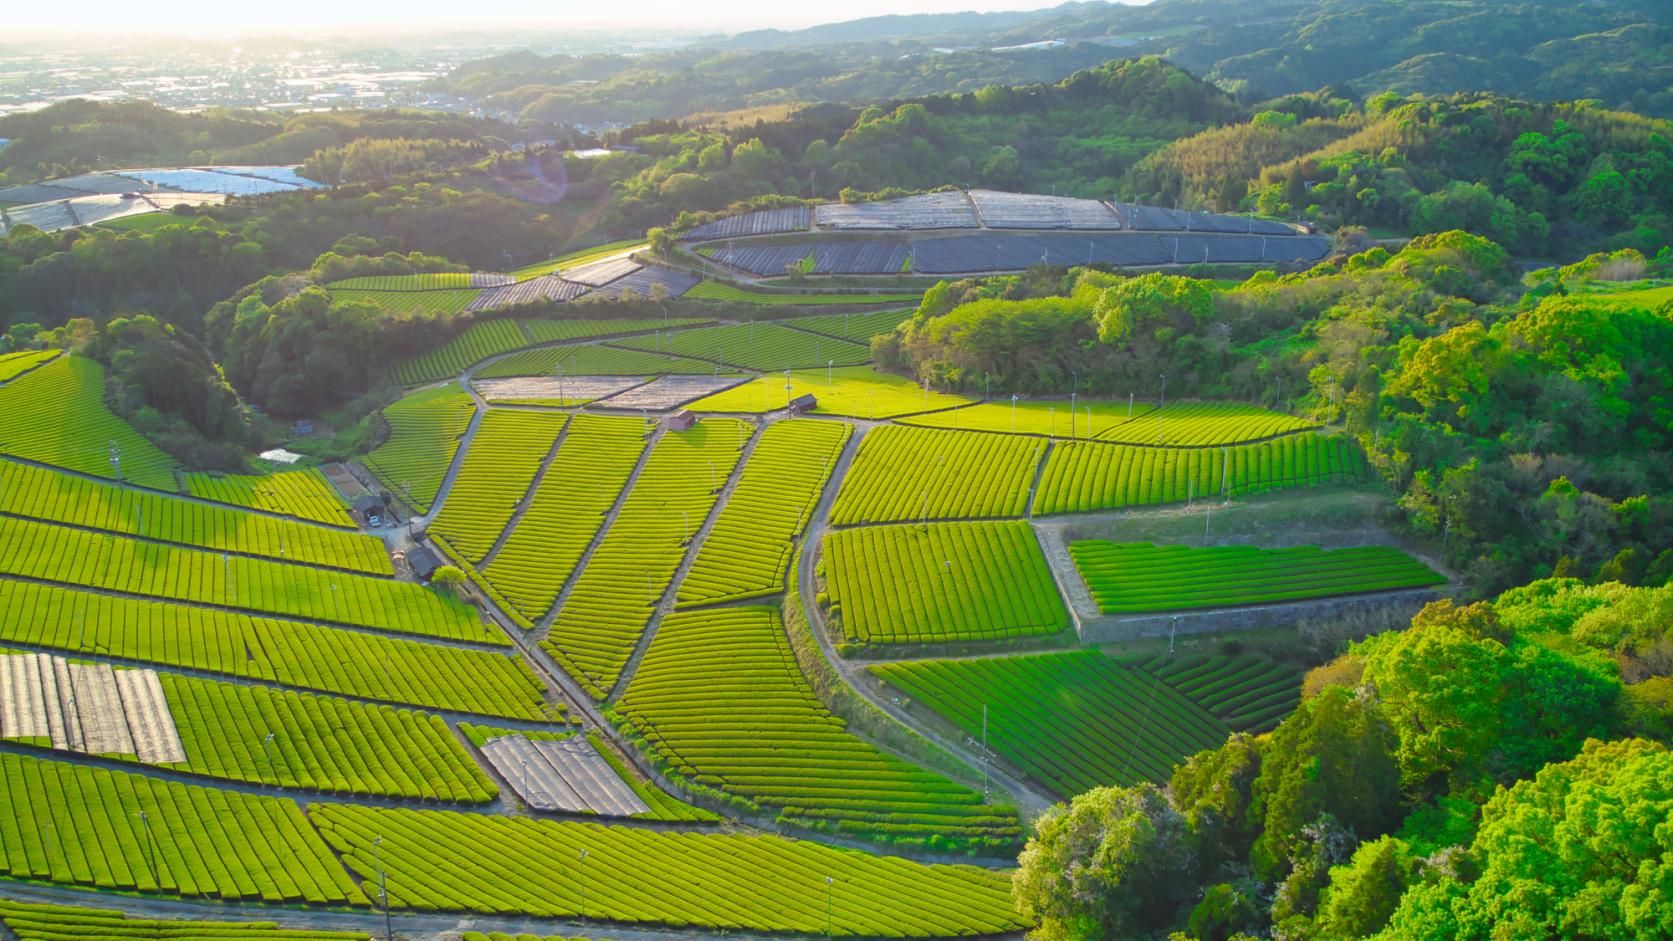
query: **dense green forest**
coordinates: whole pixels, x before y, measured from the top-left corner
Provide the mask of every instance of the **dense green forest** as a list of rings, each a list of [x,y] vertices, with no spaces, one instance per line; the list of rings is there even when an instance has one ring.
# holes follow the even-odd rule
[[[1414,234],[1460,228],[1488,236],[1520,254],[1572,254],[1590,248],[1634,247],[1652,256],[1673,234],[1673,125],[1582,103],[1542,104],[1484,95],[1407,99],[1389,93],[1360,104],[1324,93],[1269,102],[1247,122],[1225,125],[1167,145],[1133,168],[1122,182],[1131,199],[1225,210],[1246,208],[1281,217],[1305,216],[1331,226],[1354,225]]]
[[[1177,925],[1176,941],[1266,937],[1325,939],[1657,938],[1669,932],[1667,796],[1673,757],[1664,744],[1673,718],[1673,589],[1553,579],[1537,581],[1467,607],[1439,601],[1422,610],[1407,629],[1372,636],[1308,676],[1303,705],[1268,736],[1237,735],[1219,749],[1198,754],[1176,771],[1165,791],[1148,785],[1092,790],[1048,814],[1023,857],[1015,882],[1020,906],[1042,920],[1042,939],[1156,937]]]

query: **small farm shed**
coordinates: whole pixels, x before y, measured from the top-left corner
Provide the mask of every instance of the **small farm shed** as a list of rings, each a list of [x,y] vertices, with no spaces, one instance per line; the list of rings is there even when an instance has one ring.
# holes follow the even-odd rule
[[[441,567],[441,562],[432,550],[424,547],[416,547],[407,553],[406,559],[415,576],[421,580],[428,582],[436,570]]]
[[[804,394],[791,400],[788,407],[790,413],[794,415],[805,414],[814,410],[817,405],[817,398],[812,394]]]
[[[690,410],[681,409],[670,416],[666,421],[667,429],[673,431],[683,431],[688,430],[696,424],[697,418]]]
[[[353,511],[357,517],[370,524],[373,517],[383,517],[386,511],[384,501],[375,495],[367,494],[357,499],[353,505]]]

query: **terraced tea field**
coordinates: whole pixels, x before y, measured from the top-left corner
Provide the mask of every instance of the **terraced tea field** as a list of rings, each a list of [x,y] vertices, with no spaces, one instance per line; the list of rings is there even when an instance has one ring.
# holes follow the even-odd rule
[[[777,422],[766,428],[743,470],[737,487],[725,504],[676,594],[681,607],[761,597],[781,591],[795,538],[801,534],[852,429],[846,424],[805,420]]]
[[[528,509],[509,534],[498,554],[481,569],[479,582],[527,626],[545,616],[574,571],[648,445],[640,419],[577,415],[571,422],[545,476],[533,492]]]
[[[407,275],[381,275],[352,277],[328,283],[330,290],[403,291],[426,291],[473,288],[473,275],[468,272],[433,272]]]
[[[0,752],[0,778],[7,783],[7,801],[0,813],[0,832],[8,851],[0,861],[0,876],[111,890],[230,900],[365,906],[365,898],[294,801],[164,781],[138,775]]]
[[[820,934],[829,920],[834,933],[883,937],[938,937],[1007,933],[1024,927],[1011,905],[1008,874],[966,866],[931,865],[768,835],[673,831],[432,811],[391,810],[333,804],[312,809],[311,815],[331,843],[361,877],[375,877],[372,839],[382,837],[378,861],[387,872],[391,905],[406,909],[571,917],[581,914],[580,867],[586,866],[586,916],[621,923],[665,924],[687,928]]]
[[[392,493],[402,496],[421,512],[429,509],[474,413],[474,405],[468,393],[454,386],[443,386],[411,394],[385,408],[383,414],[390,430],[389,440],[365,457],[364,463]]]
[[[1022,516],[1026,510],[1029,488],[1045,442],[991,434],[885,426],[866,434],[833,508],[831,522],[838,525],[918,520]]]
[[[981,736],[985,708],[988,746],[1007,762],[1066,798],[1094,787],[1165,781],[1179,762],[1199,750],[1217,747],[1229,734],[1228,728],[1185,696],[1141,670],[1126,668],[1092,649],[1069,652],[966,660],[887,663],[869,667],[874,674],[921,702],[972,737]]]
[[[421,385],[455,376],[469,366],[491,356],[528,346],[532,341],[519,321],[508,319],[490,319],[476,322],[440,346],[397,365],[391,371],[392,378],[402,385]]]
[[[665,618],[616,710],[666,766],[700,784],[755,803],[787,822],[817,828],[911,840],[939,837],[1008,843],[1019,836],[1015,809],[984,804],[980,794],[901,760],[844,731],[842,721],[829,713],[798,669],[775,608],[731,607],[678,613]]]
[[[1027,515],[1094,511],[1363,479],[1365,463],[1351,440],[1308,433],[1310,421],[1236,403],[990,400],[936,392],[871,364],[870,340],[915,316],[912,309],[791,312],[784,307],[917,301],[917,296],[756,293],[621,257],[623,242],[498,275],[477,272],[349,279],[328,290],[409,317],[465,315],[447,342],[387,368],[386,379],[415,390],[385,407],[363,470],[415,512],[415,524],[364,532],[331,481],[360,492],[336,467],[235,475],[185,469],[107,409],[103,368],[68,352],[0,355],[0,763],[0,877],[212,906],[220,901],[333,910],[295,915],[302,924],[361,925],[382,872],[393,909],[446,918],[455,937],[478,914],[553,935],[595,918],[604,937],[634,930],[883,938],[998,937],[1024,934],[1007,869],[1045,803],[1040,790],[978,766],[999,759],[1061,798],[1095,786],[1165,780],[1179,761],[1236,731],[1269,731],[1299,700],[1299,671],[1258,657],[1186,655],[1117,662],[1092,649],[987,657],[998,645],[1058,646],[1072,617]],[[1103,611],[1168,611],[1434,584],[1442,577],[1393,550],[1200,549],[1077,542],[1070,551]],[[943,192],[887,204],[825,208],[831,226],[1003,225],[1029,228],[1120,211],[1092,202]],[[0,901],[0,935],[27,941],[138,937],[366,941],[365,935],[282,931],[269,924],[174,923]],[[737,253],[782,272],[787,262],[829,273],[1000,261],[986,235],[813,246],[752,243]],[[608,318],[612,305],[563,306],[581,317],[489,315],[508,301],[647,291],[653,283],[715,302],[691,310],[733,319],[752,302],[767,320]],[[1091,241],[1042,233],[1004,236],[1005,262],[1161,244],[1160,237],[1112,230]],[[465,572],[466,585],[428,587],[391,563],[388,547],[425,546]],[[841,662],[903,644],[941,645],[951,660]],[[811,224],[814,209],[790,206],[735,225]],[[651,414],[685,406],[700,416],[694,427]],[[789,399],[814,397],[813,416],[785,414]],[[537,937],[467,930],[466,941]],[[888,683],[850,685],[861,669]]]
[[[444,508],[434,518],[429,529],[472,563],[479,563],[497,541],[533,481],[543,461],[551,453],[569,417],[565,414],[490,409],[485,415],[467,453]]]
[[[416,584],[148,542],[0,516],[0,574],[151,597],[399,633],[503,644],[507,641],[485,626],[471,608],[458,600]]]
[[[773,306],[781,305],[802,307],[910,303],[916,302],[920,296],[915,294],[871,294],[775,293],[752,291],[724,282],[702,281],[684,295],[694,299],[749,303]]]
[[[146,939],[150,941],[372,941],[365,933],[282,929],[272,922],[246,921],[219,922],[195,920],[128,918],[122,912],[68,906],[40,905],[0,900],[0,921],[17,941],[73,941],[77,939]],[[170,218],[166,216],[140,216],[135,219]]]
[[[57,523],[209,550],[340,569],[374,575],[391,575],[393,570],[383,542],[364,535],[173,498],[161,494],[72,476],[27,465],[0,462],[0,512],[45,522]]]
[[[713,363],[655,352],[655,343],[667,347],[667,339],[654,336],[648,342],[653,344],[652,351],[594,344],[531,349],[512,354],[480,369],[475,375],[483,379],[557,375],[560,368],[563,376],[646,376],[676,373],[702,374],[722,371]]]
[[[1196,654],[1173,657],[1162,655],[1135,662],[1136,666],[1157,677],[1221,720],[1234,731],[1258,734],[1271,730],[1300,703],[1302,675],[1298,668],[1252,655],[1226,656]]]
[[[768,321],[758,323],[721,325],[674,332],[664,336],[660,347],[655,338],[642,337],[619,341],[617,345],[641,350],[658,351],[704,360],[723,367],[729,364],[755,369],[777,370],[821,366],[830,361],[838,365],[858,365],[871,359],[869,346],[797,330]]]
[[[1153,405],[1138,402],[1130,407],[1128,402],[1079,400],[1074,403],[1074,426],[1070,423],[1071,401],[1020,400],[1013,404],[1009,400],[984,402],[966,407],[900,419],[902,424],[925,427],[1036,435],[1065,438],[1091,438],[1114,429],[1133,419],[1128,415],[1139,416],[1155,409]]]
[[[1231,402],[1178,402],[1156,409],[1098,433],[1100,439],[1121,443],[1177,447],[1207,447],[1248,442],[1318,427],[1318,422],[1273,411],[1257,406]]]
[[[797,317],[785,322],[793,327],[868,345],[873,336],[891,331],[897,326],[912,317],[915,311],[909,308],[861,313],[824,314],[813,316]],[[908,302],[916,304],[920,298],[916,295],[902,295]],[[881,299],[879,303],[888,303],[888,299]]]
[[[332,793],[486,804],[498,790],[467,755],[440,718],[411,710],[357,703],[331,697],[168,675],[161,679],[188,760],[174,768],[209,777]]]
[[[1308,546],[1274,549],[1245,546],[1197,547],[1083,540],[1069,543],[1070,554],[1100,610],[1106,614],[1179,610],[1268,603],[1445,584],[1446,578],[1400,550],[1383,545],[1326,550]]]
[[[1186,501],[1192,497],[1227,496],[1362,481],[1367,474],[1363,454],[1346,438],[1299,434],[1248,445],[1193,449],[1140,447],[1089,442],[1057,442],[1050,451],[1034,497],[1035,515],[1090,511]]]
[[[568,342],[603,337],[632,335],[636,333],[704,324],[702,319],[507,319],[481,319],[443,345],[397,365],[392,370],[393,378],[404,385],[420,385],[453,377],[470,367],[491,357],[539,344]]]
[[[957,396],[930,391],[903,377],[877,371],[871,365],[792,371],[788,383],[782,373],[770,373],[693,403],[689,406],[693,411],[731,413],[762,413],[784,409],[790,401],[803,395],[813,395],[817,401],[814,413],[872,419],[881,419],[934,409],[944,409],[966,404],[971,400]]]
[[[699,325],[710,322],[699,318],[623,319],[568,319],[549,318],[522,321],[533,342],[541,343],[564,342],[615,335],[623,335]]]
[[[319,469],[309,468],[258,475],[233,475],[193,472],[183,473],[190,495],[236,506],[276,513],[339,527],[352,527],[354,522],[342,497]]]
[[[543,687],[524,662],[509,655],[213,609],[117,596],[0,578],[0,642],[38,646],[74,655],[102,655],[318,691],[438,709],[533,720],[543,718]]]
[[[63,354],[0,385],[0,453],[91,475],[169,492],[175,491],[174,460],[107,409],[104,400],[104,371],[96,361],[77,355]]]
[[[683,432],[666,432],[658,439],[625,501],[582,571],[541,646],[592,695],[601,699],[610,691],[685,554],[686,548],[698,533],[740,457],[746,430],[743,422],[713,418]]]
[[[333,300],[339,302],[357,302],[372,305],[390,314],[403,318],[446,318],[465,313],[482,292],[478,289],[436,290],[369,290],[332,288],[330,292]]]
[[[0,354],[0,383],[8,381],[23,373],[33,369],[61,355],[59,350],[41,350],[39,351],[28,351]]]
[[[962,522],[857,528],[831,532],[825,539],[823,564],[831,613],[841,625],[844,637],[853,643],[927,643],[1014,638],[1058,632],[1069,625],[1068,614],[1039,545],[1028,523],[1020,521]]]

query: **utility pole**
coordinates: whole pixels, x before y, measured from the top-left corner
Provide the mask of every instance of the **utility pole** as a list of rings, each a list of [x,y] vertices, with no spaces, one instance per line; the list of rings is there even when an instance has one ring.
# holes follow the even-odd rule
[[[583,924],[587,919],[586,909],[586,862],[589,856],[589,850],[583,849],[579,852],[580,918]]]
[[[154,890],[160,890],[161,886],[156,864],[156,856],[155,847],[149,824],[149,819],[146,811],[142,810],[138,813],[145,835],[147,851],[147,863],[152,876]]]
[[[380,906],[384,916],[386,928],[386,941],[393,941],[392,922],[388,903],[386,875],[381,864],[379,854],[382,838],[380,834],[374,838],[373,844],[374,864],[378,878]]]

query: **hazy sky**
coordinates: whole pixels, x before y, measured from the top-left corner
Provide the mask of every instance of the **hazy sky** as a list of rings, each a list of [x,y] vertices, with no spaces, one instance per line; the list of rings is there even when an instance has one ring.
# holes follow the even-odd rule
[[[524,24],[545,29],[694,29],[731,32],[758,27],[799,27],[889,13],[1024,10],[1053,6],[1061,0],[846,0],[836,3],[735,0],[696,3],[691,0],[630,0],[626,3],[583,0],[315,0],[161,0],[141,4],[126,0],[74,0],[70,3],[6,0],[3,32],[14,38],[82,32],[163,34],[189,38],[278,32],[307,36],[379,28],[402,33],[455,27],[497,30]]]

